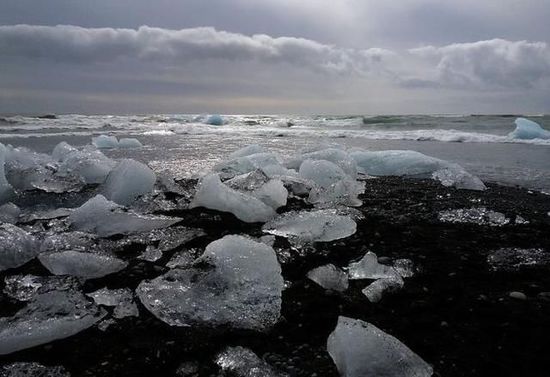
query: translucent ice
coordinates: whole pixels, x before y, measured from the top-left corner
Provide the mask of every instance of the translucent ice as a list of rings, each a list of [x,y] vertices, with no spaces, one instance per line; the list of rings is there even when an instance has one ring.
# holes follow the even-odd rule
[[[144,252],[140,254],[137,258],[138,259],[150,262],[154,262],[162,258],[163,254],[162,251],[157,248],[153,246],[148,246]]]
[[[453,223],[467,223],[480,225],[497,226],[502,226],[510,223],[510,219],[506,218],[504,214],[490,210],[484,207],[478,207],[480,208],[460,209],[448,210],[439,212],[438,217],[440,222]]]
[[[114,136],[100,135],[100,136],[92,138],[92,144],[98,148],[103,149],[108,149],[117,148],[119,145],[117,138]]]
[[[0,142],[0,204],[6,202],[12,196],[13,192],[12,187],[7,180],[5,172],[5,163],[7,152],[6,147]]]
[[[123,205],[128,205],[139,196],[152,192],[156,179],[154,172],[148,166],[134,160],[128,159],[124,159],[110,172],[101,191],[106,198],[116,203]]]
[[[148,216],[142,215],[129,211],[124,211],[122,207],[106,199],[101,195],[97,195],[75,210],[69,217],[69,221],[73,229],[86,232],[95,233],[100,236],[105,237],[111,236],[117,234],[130,234],[150,231],[159,228],[165,228],[179,221],[180,219],[161,216]]]
[[[326,289],[331,290],[342,292],[348,289],[348,277],[346,273],[337,267],[332,264],[328,264],[323,266],[318,267],[311,270],[307,273],[307,277],[322,287]]]
[[[70,377],[70,373],[65,370],[62,366],[45,366],[41,364],[34,362],[15,362],[17,363],[8,364],[0,367],[0,376],[5,377]]]
[[[278,321],[280,314],[283,280],[280,267],[273,248],[241,236],[230,235],[209,244],[201,257],[196,260],[193,267],[188,269],[175,269],[151,281],[145,281],[140,284],[136,291],[143,305],[161,320],[173,326],[190,326],[194,325],[213,326],[225,325],[237,328],[263,331],[271,327]]]
[[[357,163],[347,152],[341,149],[333,148],[328,148],[305,153],[290,161],[286,166],[298,170],[303,161],[308,160],[323,160],[331,162],[341,168],[345,173],[347,175],[354,179],[357,177]]]
[[[263,231],[270,234],[287,238],[294,243],[301,244],[315,242],[327,242],[348,237],[356,232],[356,223],[349,217],[337,215],[331,210],[319,210],[310,212],[305,211],[297,212],[288,212],[283,214],[263,226]]]
[[[80,283],[77,278],[69,276],[46,276],[24,275],[13,275],[5,278],[4,281],[5,282],[4,293],[14,299],[21,301],[29,301],[37,296],[37,295],[56,290],[63,290],[76,289],[80,288]]]
[[[233,376],[238,377],[286,377],[287,375],[279,372],[259,357],[249,349],[238,346],[236,347],[228,347],[216,356],[216,363],[224,372],[229,373]]]
[[[358,168],[361,173],[377,176],[408,176],[422,178],[433,178],[439,180],[446,186],[453,186],[460,189],[481,190],[486,189],[485,185],[476,177],[468,173],[459,165],[425,155],[416,151],[406,150],[366,151],[355,150],[350,155],[356,160]]]
[[[135,138],[122,138],[119,140],[119,144],[118,144],[120,148],[138,148],[143,146],[139,140]]]
[[[242,175],[237,176],[230,180],[225,182],[229,187],[255,197],[274,209],[284,206],[287,202],[288,192],[281,180],[277,179],[271,179],[264,174],[261,170],[255,170],[255,171]]]
[[[519,139],[537,139],[535,138],[544,139],[550,139],[550,131],[544,129],[537,123],[533,121],[523,118],[517,118],[515,121],[516,129],[508,135],[510,138]]]
[[[105,155],[100,151],[89,146],[79,149],[73,147],[65,142],[60,142],[54,149],[52,156],[59,164],[59,169],[57,175],[62,176],[70,175],[75,173],[82,177],[85,183],[90,184],[99,184],[104,182],[111,170],[115,167],[116,163]]]
[[[263,147],[256,144],[251,144],[253,145],[249,145],[231,153],[228,157],[232,160],[233,159],[259,153],[265,153],[266,151]]]
[[[114,307],[113,316],[118,319],[132,316],[136,317],[140,315],[137,306],[134,301],[134,297],[133,293],[129,288],[125,288],[110,290],[106,288],[103,288],[94,292],[87,294],[87,296],[92,298],[97,305],[112,307]]]
[[[12,224],[5,223],[0,225],[0,271],[21,266],[35,257],[40,251],[38,243],[32,235]]]
[[[224,124],[224,120],[223,119],[220,115],[215,114],[207,117],[205,122],[206,124],[219,126]]]
[[[203,207],[224,212],[229,212],[235,215],[236,217],[245,222],[264,222],[274,217],[275,213],[274,209],[255,197],[232,189],[221,182],[218,174],[211,174],[202,178],[199,184],[194,198],[189,207],[192,208],[199,207]]]
[[[5,223],[15,224],[18,220],[21,213],[21,212],[20,208],[16,205],[10,202],[0,206],[0,223],[4,222]]]
[[[550,253],[542,249],[530,249],[508,248],[504,248],[495,251],[488,256],[487,261],[493,271],[516,271],[528,267],[532,267],[547,268],[550,264]]]
[[[3,355],[50,342],[54,340],[68,337],[88,328],[101,319],[103,315],[94,304],[89,301],[79,292],[72,290],[63,291],[55,290],[37,296],[13,316],[0,318],[0,354]]]
[[[38,257],[40,261],[52,274],[59,275],[68,275],[91,279],[105,276],[119,271],[127,267],[127,262],[106,253],[99,253],[85,252],[70,250],[65,251],[49,253],[41,253]]]
[[[330,335],[327,342],[327,349],[342,377],[360,377],[373,376],[396,377],[429,377],[434,373],[430,365],[429,365],[411,350],[397,339],[379,329],[375,326],[366,322],[341,316],[335,329]]]
[[[397,275],[390,278],[382,278],[375,281],[362,290],[362,292],[369,300],[369,301],[374,303],[379,302],[386,293],[390,293],[395,292],[403,288],[404,282],[401,276]]]
[[[269,178],[275,178],[280,176],[291,175],[296,173],[284,167],[281,163],[276,155],[272,153],[254,153],[256,154],[247,155],[219,163],[213,167],[213,171],[221,173],[225,177],[232,177],[236,175],[244,174],[259,169],[265,173]]]
[[[202,229],[185,227],[186,226],[176,226],[174,227],[160,229],[156,229],[149,232],[132,235],[126,238],[119,243],[124,244],[140,244],[149,246],[153,246],[162,253],[175,249],[194,239],[205,235],[206,234]]]
[[[349,265],[348,270],[349,278],[353,280],[356,279],[374,279],[389,278],[400,277],[399,273],[392,267],[378,263],[378,259],[375,253],[371,252],[367,252],[362,259]]]

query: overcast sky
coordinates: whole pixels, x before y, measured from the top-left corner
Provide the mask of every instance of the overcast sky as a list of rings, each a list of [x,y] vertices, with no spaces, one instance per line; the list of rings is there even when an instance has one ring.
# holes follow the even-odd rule
[[[488,113],[550,113],[550,1],[545,0],[208,0],[0,0],[0,113],[315,113],[319,114]]]

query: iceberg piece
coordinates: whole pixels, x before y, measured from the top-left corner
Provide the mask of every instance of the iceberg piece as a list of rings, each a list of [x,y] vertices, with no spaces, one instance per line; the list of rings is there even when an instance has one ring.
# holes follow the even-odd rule
[[[12,275],[14,276],[9,276],[4,279],[5,284],[4,293],[10,297],[19,301],[29,301],[38,295],[55,290],[63,290],[76,289],[80,288],[80,283],[78,279],[70,276],[45,276],[23,275]]]
[[[129,288],[125,288],[110,290],[106,288],[101,289],[86,295],[94,300],[97,305],[112,307],[114,307],[113,316],[118,319],[132,316],[136,317],[139,316],[139,311],[134,301],[134,297],[133,293]]]
[[[508,137],[515,139],[550,139],[550,131],[544,129],[537,123],[533,121],[523,118],[519,118],[515,119],[516,129],[512,132],[508,134]]]
[[[5,202],[10,199],[13,194],[13,188],[9,183],[6,177],[5,168],[5,163],[7,154],[7,150],[5,146],[0,142],[0,204]]]
[[[175,249],[199,237],[206,235],[203,229],[191,228],[183,226],[176,226],[170,228],[160,229],[156,229],[146,233],[129,236],[120,242],[121,245],[136,244],[140,244],[148,246],[154,246],[162,253]]]
[[[376,176],[407,176],[421,178],[431,178],[439,180],[446,186],[453,186],[460,189],[481,190],[486,189],[485,185],[476,177],[467,172],[459,165],[425,155],[416,151],[406,150],[368,151],[355,150],[349,154],[353,157],[357,163],[358,169],[360,173]]]
[[[49,220],[67,217],[74,211],[70,208],[58,208],[53,210],[35,210],[22,216],[22,222],[26,223],[31,222],[38,220]]]
[[[439,221],[447,223],[465,223],[498,227],[509,224],[510,220],[504,214],[490,210],[484,207],[479,207],[480,208],[446,210],[439,212],[438,217]]]
[[[357,177],[357,163],[347,152],[341,149],[333,148],[327,148],[319,150],[305,153],[287,163],[287,167],[298,170],[303,162],[306,160],[316,160],[314,161],[323,160],[328,161],[336,165],[344,171],[346,175],[347,175],[354,179]]]
[[[99,184],[104,182],[111,170],[115,167],[116,163],[101,152],[91,146],[87,146],[79,150],[71,146],[65,142],[60,142],[54,149],[52,156],[59,163],[58,176],[69,176],[72,174],[78,174],[86,184]]]
[[[414,263],[409,259],[398,259],[394,261],[393,265],[394,269],[398,272],[400,276],[404,278],[408,278],[414,276],[415,270]]]
[[[119,148],[138,148],[143,146],[141,142],[138,139],[134,138],[121,138],[118,144]]]
[[[205,123],[209,125],[213,125],[220,126],[224,124],[224,120],[223,119],[220,115],[215,114],[213,115],[209,115],[206,119]]]
[[[288,212],[281,215],[263,226],[262,230],[266,233],[288,238],[292,243],[301,244],[316,242],[327,242],[348,237],[356,232],[356,223],[349,217],[337,215],[331,210],[320,210],[309,212],[305,211],[297,212]]]
[[[368,322],[340,316],[336,328],[330,335],[327,342],[327,349],[342,377],[361,377],[370,376],[399,377],[430,377],[433,373],[432,367],[396,338],[384,332]]]
[[[116,148],[120,145],[116,137],[114,136],[100,135],[100,136],[92,138],[92,143],[96,148],[103,149],[111,149]]]
[[[323,266],[318,267],[311,270],[306,274],[308,278],[316,283],[324,289],[342,292],[348,289],[348,277],[346,273],[337,267],[332,264],[328,264]]]
[[[102,318],[104,314],[100,312],[97,306],[86,299],[82,293],[71,290],[63,291],[54,290],[37,296],[13,316],[0,318],[0,355],[3,355],[71,336],[90,327]]]
[[[231,153],[228,157],[232,160],[237,158],[251,155],[261,153],[266,153],[266,152],[265,148],[259,145],[255,144],[252,144],[237,150]]]
[[[216,356],[215,362],[225,373],[229,373],[233,376],[238,377],[288,377],[288,375],[278,371],[256,355],[254,352],[249,349],[238,346],[236,347],[228,347]]]
[[[400,277],[399,273],[392,267],[378,263],[378,259],[375,253],[371,252],[367,252],[362,259],[357,262],[349,264],[348,271],[350,280],[363,279],[370,279],[395,278]]]
[[[282,181],[278,179],[271,179],[264,174],[261,170],[255,170],[255,171],[245,174],[237,176],[225,182],[225,184],[234,189],[253,196],[259,199],[267,205],[275,209],[286,205],[288,196],[288,192],[285,187]]]
[[[404,282],[401,276],[397,275],[390,278],[382,278],[375,281],[362,290],[362,293],[368,298],[370,302],[375,303],[380,301],[386,293],[392,293],[397,291],[403,288]]]
[[[118,234],[128,234],[146,232],[159,228],[165,228],[178,222],[181,219],[161,216],[147,216],[125,211],[118,205],[108,200],[101,195],[97,195],[75,210],[69,217],[69,221],[73,229],[85,232],[94,233],[102,237],[107,237]]]
[[[118,258],[107,254],[103,254],[70,250],[59,252],[43,253],[38,256],[41,263],[54,275],[70,275],[90,279],[99,278],[122,270],[127,267],[128,263]]]
[[[542,249],[530,249],[508,248],[504,248],[495,251],[487,257],[487,261],[490,267],[493,271],[517,271],[524,268],[534,267],[541,268],[547,268],[550,264],[550,253]]]
[[[241,236],[230,235],[209,244],[201,257],[196,260],[193,267],[189,269],[173,269],[164,275],[150,281],[143,281],[136,290],[138,296],[145,307],[161,320],[172,326],[228,326],[236,328],[263,331],[273,326],[279,320],[281,305],[281,296],[284,284],[280,267],[273,249],[266,245]]]
[[[162,258],[163,254],[162,251],[157,248],[153,246],[147,246],[146,250],[137,257],[137,259],[138,259],[150,262],[154,262]]]
[[[0,376],[5,377],[71,377],[70,373],[66,371],[64,367],[60,366],[45,366],[41,364],[34,362],[18,362],[10,364],[0,367]]]
[[[20,208],[16,205],[10,202],[0,206],[0,223],[4,222],[5,223],[16,224],[18,220],[21,213],[21,212]]]
[[[147,166],[134,160],[128,159],[124,159],[110,172],[103,187],[102,192],[106,198],[116,203],[123,205],[128,205],[138,197],[152,192],[156,179],[154,172]]]
[[[190,203],[189,208],[203,207],[233,214],[239,219],[245,222],[264,222],[274,217],[276,213],[273,208],[267,205],[260,200],[252,196],[234,190],[223,184],[217,174],[211,174],[202,178],[200,182],[192,202]]]
[[[248,173],[258,169],[264,172],[269,178],[277,178],[278,176],[295,175],[295,172],[284,167],[274,153],[255,153],[219,163],[213,167],[213,171],[220,173],[225,177],[233,177],[237,175]]]
[[[21,266],[29,261],[38,255],[40,251],[38,243],[33,236],[15,225],[6,223],[4,224],[0,224],[0,271]]]
[[[349,176],[338,166],[329,161],[323,160],[306,160],[300,165],[299,175],[303,178],[314,182],[317,186],[312,189],[309,194],[309,201],[312,203],[338,203],[353,206],[359,206],[362,202],[356,197],[360,194],[364,192],[364,184]]]
[[[169,262],[165,266],[171,269],[176,268],[187,268],[192,266],[196,258],[194,253],[192,252],[194,249],[188,250],[175,253],[172,257]]]

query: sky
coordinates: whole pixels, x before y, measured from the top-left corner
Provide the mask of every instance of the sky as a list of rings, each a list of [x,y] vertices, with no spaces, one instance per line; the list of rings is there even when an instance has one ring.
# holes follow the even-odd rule
[[[546,0],[249,0],[0,0],[0,114],[72,113],[93,114],[166,113],[279,114],[323,114],[518,113],[529,114],[550,113],[550,2]]]

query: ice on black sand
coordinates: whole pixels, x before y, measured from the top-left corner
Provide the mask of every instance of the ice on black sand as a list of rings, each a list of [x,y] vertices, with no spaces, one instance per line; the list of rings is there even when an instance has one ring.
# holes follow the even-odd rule
[[[278,371],[266,362],[260,358],[251,350],[243,347],[238,346],[236,347],[228,347],[217,355],[215,361],[218,366],[225,372],[237,377],[288,377],[288,375]]]
[[[154,172],[146,165],[131,159],[124,159],[110,172],[102,188],[103,195],[108,199],[118,204],[127,205],[134,201],[138,197],[150,193],[153,189],[156,179]]]
[[[348,277],[346,273],[339,268],[332,264],[329,264],[312,269],[307,274],[308,278],[316,283],[320,286],[326,289],[341,292],[347,290],[348,286]]]
[[[39,245],[34,236],[14,225],[6,223],[4,224],[0,224],[0,271],[21,266],[29,261],[38,255],[40,251]]]

